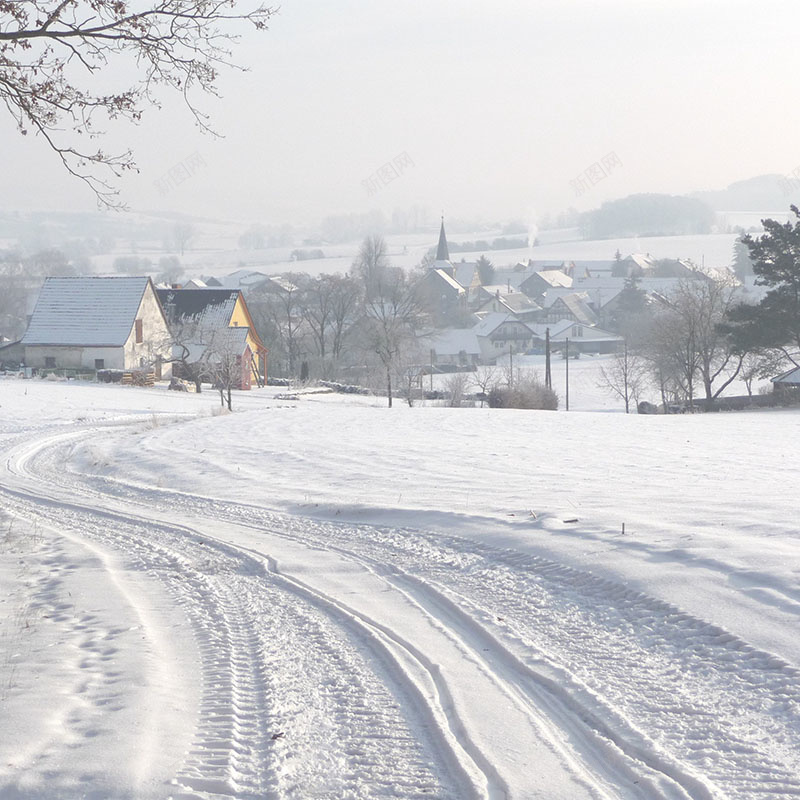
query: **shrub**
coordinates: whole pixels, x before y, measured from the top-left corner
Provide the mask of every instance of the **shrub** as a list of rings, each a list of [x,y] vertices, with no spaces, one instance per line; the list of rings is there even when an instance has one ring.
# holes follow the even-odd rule
[[[493,408],[507,408],[553,410],[558,410],[558,396],[554,390],[534,379],[520,379],[510,387],[494,386],[488,394],[488,405]]]

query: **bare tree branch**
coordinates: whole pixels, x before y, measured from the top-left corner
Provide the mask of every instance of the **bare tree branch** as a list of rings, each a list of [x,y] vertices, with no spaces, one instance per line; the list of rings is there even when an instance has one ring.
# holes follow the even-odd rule
[[[248,23],[258,30],[265,29],[276,9],[260,4],[248,11],[238,10],[242,3],[232,0],[151,0],[146,5],[123,0],[0,0],[0,100],[14,119],[21,134],[38,133],[59,158],[68,172],[88,185],[102,206],[121,209],[115,182],[125,171],[137,169],[130,150],[112,155],[81,143],[102,137],[103,131],[95,126],[97,117],[106,120],[122,119],[138,124],[145,107],[159,105],[155,90],[162,86],[180,93],[199,128],[214,135],[207,116],[194,104],[195,91],[217,96],[216,82],[221,69],[243,69],[232,60],[231,48],[239,37],[234,31],[237,23]],[[81,76],[89,78],[109,65],[126,59],[134,61],[139,77],[135,84],[110,94],[97,94],[81,87]]]

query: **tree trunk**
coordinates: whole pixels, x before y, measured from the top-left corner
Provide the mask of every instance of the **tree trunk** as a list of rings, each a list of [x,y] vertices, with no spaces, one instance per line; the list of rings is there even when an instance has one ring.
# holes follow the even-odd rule
[[[232,404],[231,389],[230,385],[228,385],[227,390],[227,407],[229,411],[232,411]]]
[[[389,367],[387,367],[387,387],[388,403],[388,407],[391,408],[393,403],[392,388],[391,371]]]

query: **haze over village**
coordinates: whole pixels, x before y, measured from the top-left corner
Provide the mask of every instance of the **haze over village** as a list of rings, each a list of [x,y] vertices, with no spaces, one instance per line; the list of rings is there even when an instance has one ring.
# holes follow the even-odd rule
[[[800,115],[791,98],[800,7],[786,2],[662,2],[407,2],[401,9],[354,0],[263,5],[222,0],[25,0],[0,4],[0,617],[0,798],[283,799],[787,800],[800,794],[800,529],[794,500],[800,433]]]

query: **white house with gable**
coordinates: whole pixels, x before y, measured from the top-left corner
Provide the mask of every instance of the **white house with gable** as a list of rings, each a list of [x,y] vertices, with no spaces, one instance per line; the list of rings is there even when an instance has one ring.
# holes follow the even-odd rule
[[[169,377],[171,365],[161,361],[171,357],[171,340],[166,318],[149,277],[53,277],[45,279],[26,332],[21,341],[26,365],[35,368],[98,369],[153,369],[158,377]]]

